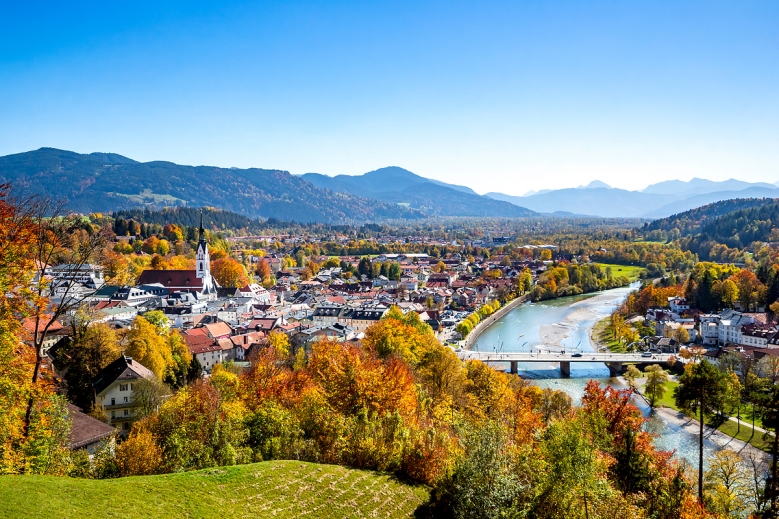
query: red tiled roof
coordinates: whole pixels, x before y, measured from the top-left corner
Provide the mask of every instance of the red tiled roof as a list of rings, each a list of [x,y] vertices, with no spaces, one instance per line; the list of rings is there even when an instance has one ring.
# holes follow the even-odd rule
[[[219,338],[224,336],[228,336],[232,334],[232,330],[228,324],[224,322],[216,322],[218,323],[206,324],[204,327],[208,332],[211,337],[215,338]]]
[[[158,283],[168,288],[197,289],[203,289],[203,280],[196,277],[196,270],[192,270],[147,270],[143,271],[138,280],[137,284],[141,285]]]

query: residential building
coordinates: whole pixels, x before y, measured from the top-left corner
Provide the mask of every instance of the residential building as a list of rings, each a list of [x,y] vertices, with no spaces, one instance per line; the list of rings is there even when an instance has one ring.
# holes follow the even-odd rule
[[[120,429],[124,435],[130,430],[131,423],[137,419],[136,409],[133,394],[136,384],[143,379],[152,379],[156,376],[145,367],[130,357],[122,356],[101,371],[95,378],[92,385],[95,392],[95,406],[103,411],[110,424]]]

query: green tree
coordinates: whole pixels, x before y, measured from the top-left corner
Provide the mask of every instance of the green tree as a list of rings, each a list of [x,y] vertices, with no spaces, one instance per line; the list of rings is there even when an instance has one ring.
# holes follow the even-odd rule
[[[688,411],[699,414],[699,455],[698,478],[698,493],[699,501],[703,504],[703,470],[704,414],[719,409],[727,389],[725,376],[715,367],[705,359],[696,364],[687,364],[684,374],[679,377],[679,384],[674,390],[674,397],[677,406]]]
[[[660,365],[652,365],[645,370],[647,378],[645,389],[646,394],[650,400],[650,406],[654,407],[657,400],[662,398],[665,393],[668,380],[668,374],[662,368]]]
[[[490,421],[481,426],[466,426],[464,433],[464,454],[454,468],[452,475],[444,479],[434,488],[431,498],[431,517],[449,517],[475,519],[525,517],[532,507],[533,489],[539,474],[537,458],[530,456],[512,442],[505,428],[498,422]]]

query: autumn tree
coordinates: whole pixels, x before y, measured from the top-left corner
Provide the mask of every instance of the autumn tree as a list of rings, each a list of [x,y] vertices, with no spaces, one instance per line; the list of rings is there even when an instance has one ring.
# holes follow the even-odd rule
[[[273,330],[268,337],[270,347],[274,349],[275,354],[280,358],[287,358],[290,354],[290,344],[288,336],[282,330]]]
[[[570,414],[573,408],[573,400],[568,394],[561,390],[554,390],[550,388],[544,388],[541,392],[541,397],[537,405],[537,409],[545,422],[548,423],[553,420],[564,418]]]
[[[0,185],[0,295],[0,383],[0,473],[9,474],[27,472],[56,474],[62,466],[59,462],[67,451],[67,436],[69,428],[66,418],[65,400],[55,395],[53,386],[48,380],[39,378],[43,330],[51,326],[51,315],[42,313],[47,305],[47,291],[44,279],[35,280],[34,276],[39,270],[34,260],[39,256],[39,243],[47,238],[43,218],[47,213],[48,203],[37,198],[21,198],[11,195],[9,185]],[[28,334],[21,326],[24,318],[32,334]]]
[[[270,266],[266,260],[261,260],[257,265],[257,275],[262,282],[264,283],[268,282],[271,278],[272,274]]]
[[[43,344],[46,334],[53,325],[80,305],[81,297],[77,292],[75,277],[90,262],[99,263],[106,242],[112,231],[109,227],[95,228],[82,221],[81,217],[66,212],[64,202],[42,197],[10,198],[6,188],[1,198],[5,206],[4,231],[10,240],[26,239],[21,249],[11,245],[7,250],[11,254],[23,252],[26,259],[11,257],[11,265],[25,263],[26,271],[19,279],[28,281],[28,285],[23,291],[16,287],[17,280],[11,286],[25,301],[25,308],[17,307],[17,318],[27,317],[29,333],[28,343],[33,348],[34,362],[30,380],[34,389],[27,398],[23,433],[27,437],[35,405],[37,388],[40,382],[41,368],[44,358]],[[50,284],[49,270],[56,265],[62,281],[56,288]],[[56,289],[57,303],[52,305],[50,299]],[[20,301],[15,296],[10,301]]]
[[[226,257],[215,260],[211,264],[211,270],[212,274],[219,284],[224,287],[243,287],[249,284],[249,280],[244,266],[236,260],[230,257]]]
[[[156,327],[142,316],[138,316],[133,321],[125,337],[125,353],[152,372],[161,380],[174,368],[174,361],[170,345],[158,331]]]
[[[739,517],[748,512],[749,492],[749,475],[745,465],[739,454],[727,449],[723,449],[713,453],[708,462],[708,467],[704,474],[704,497],[707,509],[722,517]]]
[[[762,300],[765,289],[765,285],[760,281],[754,273],[743,268],[729,279],[734,282],[738,289],[738,300],[743,306],[746,311],[752,310],[758,302]]]
[[[56,366],[60,369],[67,386],[67,393],[70,400],[78,406],[87,411],[92,407],[94,400],[94,391],[91,384],[101,370],[117,359],[122,353],[119,337],[116,331],[106,323],[100,322],[95,322],[96,316],[87,308],[81,307],[70,317],[71,336],[60,344],[53,352]]]
[[[642,374],[636,367],[636,366],[632,364],[628,366],[623,375],[623,377],[628,383],[630,387],[635,389],[636,385],[636,379],[641,378]]]

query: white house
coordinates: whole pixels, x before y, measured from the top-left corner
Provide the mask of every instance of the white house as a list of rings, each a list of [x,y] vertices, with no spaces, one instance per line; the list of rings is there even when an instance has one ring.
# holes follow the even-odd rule
[[[136,384],[143,379],[152,379],[156,377],[152,372],[130,357],[122,356],[102,370],[95,378],[92,385],[95,392],[95,404],[97,408],[102,410],[111,425],[118,428],[125,434],[129,431],[132,422],[137,418],[133,394]]]

